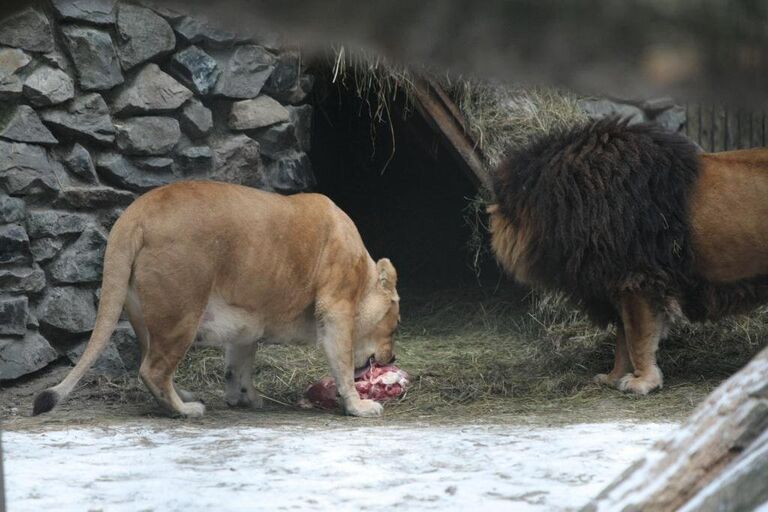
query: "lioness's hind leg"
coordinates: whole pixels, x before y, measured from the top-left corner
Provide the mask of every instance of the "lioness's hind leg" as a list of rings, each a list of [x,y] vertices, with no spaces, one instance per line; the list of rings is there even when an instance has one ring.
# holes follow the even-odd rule
[[[622,378],[632,371],[632,367],[628,351],[624,329],[622,323],[619,321],[616,328],[616,343],[614,365],[610,373],[606,374],[598,374],[593,379],[595,383],[616,387]]]
[[[188,417],[201,417],[206,409],[201,402],[185,402],[177,391],[173,381],[173,377],[178,365],[186,353],[195,334],[195,329],[187,329],[174,336],[165,336],[161,334],[151,334],[151,342],[143,360],[140,370],[140,375],[145,384],[152,393],[160,405],[170,413]]]
[[[628,295],[622,299],[622,319],[624,326],[626,343],[630,360],[635,369],[633,374],[627,375],[621,378],[618,384],[619,389],[644,395],[655,389],[662,387],[663,383],[662,373],[656,362],[656,352],[665,327],[665,314],[653,310],[650,304],[644,299],[635,295]]]
[[[252,380],[252,372],[256,347],[256,340],[242,341],[237,340],[227,343],[225,351],[225,400],[228,405],[233,406],[259,408],[263,407],[263,399],[254,386]]]

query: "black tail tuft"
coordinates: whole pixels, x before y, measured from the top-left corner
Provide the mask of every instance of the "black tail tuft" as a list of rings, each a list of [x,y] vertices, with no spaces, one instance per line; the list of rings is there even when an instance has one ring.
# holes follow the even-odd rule
[[[37,395],[34,401],[32,416],[34,416],[48,412],[54,408],[58,402],[60,397],[57,393],[49,389]]]

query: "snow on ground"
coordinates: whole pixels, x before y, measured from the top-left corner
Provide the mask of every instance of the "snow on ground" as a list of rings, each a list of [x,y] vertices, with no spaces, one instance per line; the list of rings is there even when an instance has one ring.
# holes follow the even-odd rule
[[[465,510],[546,511],[575,509],[584,504],[642,454],[655,441],[677,427],[671,423],[606,423],[548,427],[493,425],[405,426],[341,428],[295,427],[267,428],[241,427],[210,429],[188,425],[165,429],[129,426],[38,432],[7,432],[3,434],[8,512],[51,510],[66,511],[100,510],[111,511],[284,510],[382,510]]]

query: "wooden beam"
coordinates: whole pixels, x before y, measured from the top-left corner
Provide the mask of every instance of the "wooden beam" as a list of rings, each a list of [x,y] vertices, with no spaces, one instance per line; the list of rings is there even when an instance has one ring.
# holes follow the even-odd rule
[[[458,108],[440,86],[435,81],[424,79],[419,79],[415,81],[414,94],[414,104],[417,110],[435,132],[448,151],[474,186],[492,191],[492,183],[488,172],[483,163],[479,150],[478,144],[474,141]]]
[[[680,429],[672,433],[668,439],[659,441],[644,457],[621,475],[582,511],[615,511],[671,512],[676,511],[754,510],[768,501],[768,348],[764,348],[749,364],[718,387],[696,410]]]

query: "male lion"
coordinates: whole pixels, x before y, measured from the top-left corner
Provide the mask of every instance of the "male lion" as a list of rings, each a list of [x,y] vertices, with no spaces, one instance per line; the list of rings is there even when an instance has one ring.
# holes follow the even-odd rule
[[[252,386],[251,375],[256,342],[261,339],[272,342],[319,341],[324,350],[348,415],[379,416],[383,407],[374,401],[360,399],[353,383],[354,367],[363,367],[372,355],[378,363],[393,361],[393,336],[399,320],[399,299],[396,289],[396,271],[388,259],[372,261],[353,222],[329,198],[315,194],[301,194],[287,197],[231,184],[196,181],[180,182],[155,189],[136,200],[114,224],[106,248],[101,297],[94,330],[81,360],[60,384],[37,395],[32,414],[48,412],[68,395],[106,346],[124,305],[143,352],[140,376],[159,403],[170,413],[193,417],[203,415],[204,405],[173,384],[174,372],[198,333],[226,344],[226,401],[231,405],[261,406],[261,398]]]
[[[494,187],[497,204],[489,207],[493,251],[504,268],[520,281],[549,290],[565,292],[597,325],[615,324],[617,329],[615,362],[611,373],[596,375],[595,381],[644,395],[663,384],[662,374],[656,362],[657,343],[665,336],[671,318],[681,313],[694,322],[745,311],[768,298],[768,149],[759,149],[700,154],[686,138],[649,124],[629,125],[613,118],[546,135],[510,156],[495,172]]]

